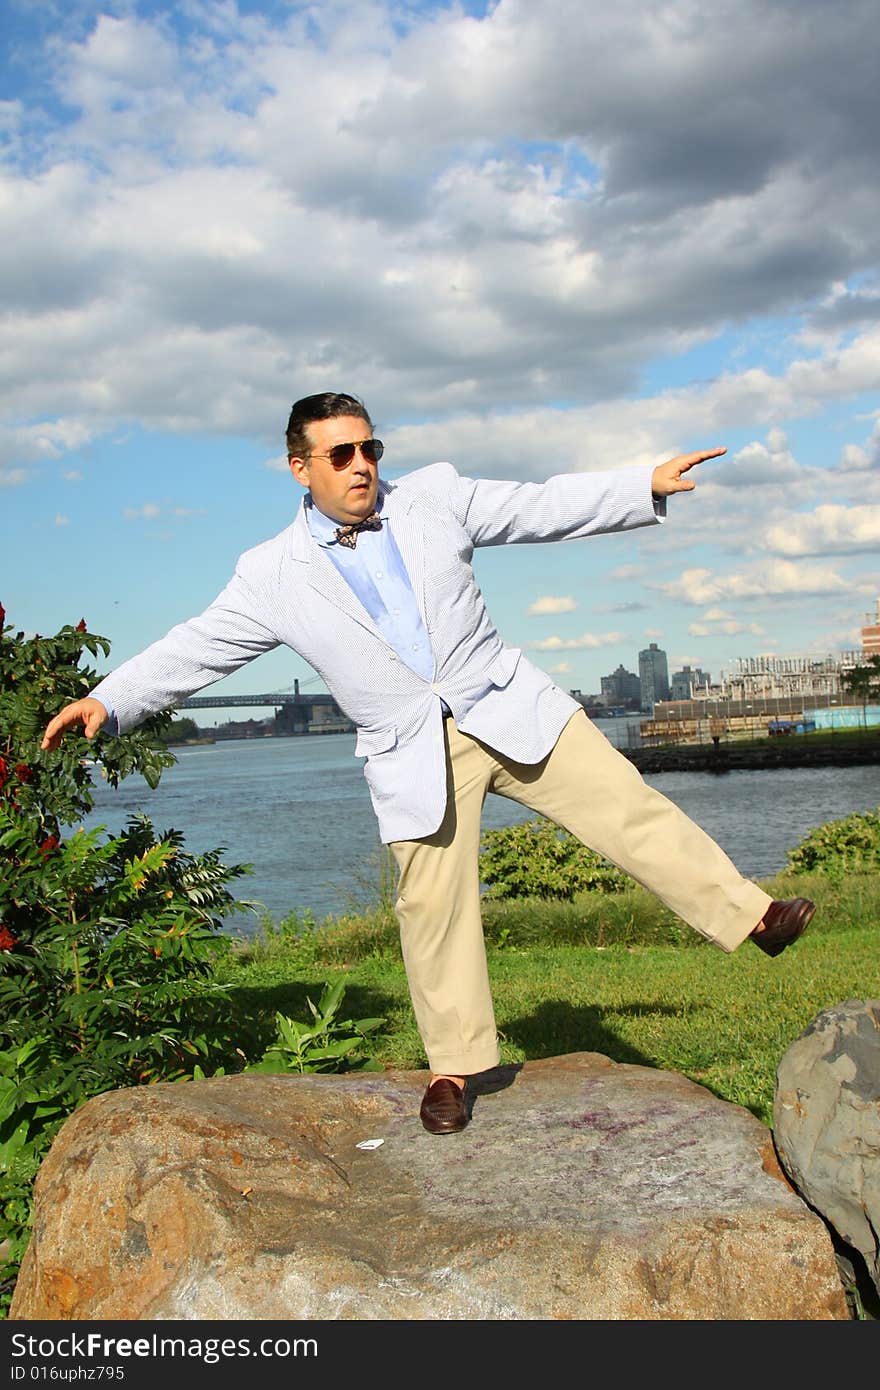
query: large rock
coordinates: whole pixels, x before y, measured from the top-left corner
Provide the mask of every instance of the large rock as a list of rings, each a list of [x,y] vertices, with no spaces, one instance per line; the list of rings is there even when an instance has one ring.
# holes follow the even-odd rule
[[[719,1100],[679,1074],[614,1063],[598,1054],[580,1053],[485,1074],[470,1127],[456,1136],[430,1137],[416,1114],[426,1073],[275,1076],[252,1074],[108,1093],[87,1103],[66,1122],[37,1176],[35,1233],[15,1291],[11,1319],[846,1319],[848,1315],[828,1230],[788,1184],[776,1162],[770,1134],[749,1112]],[[370,1138],[384,1141],[372,1150],[357,1147]]]
[[[846,1244],[860,1253],[874,1285],[880,1293],[880,1000],[849,1000],[820,1012],[801,1036],[788,1048],[777,1068],[774,1107],[774,1132],[781,1162],[799,1192],[824,1217]]]

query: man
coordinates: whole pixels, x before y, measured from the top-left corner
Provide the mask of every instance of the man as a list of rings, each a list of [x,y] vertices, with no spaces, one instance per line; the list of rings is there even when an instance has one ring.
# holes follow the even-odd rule
[[[716,844],[668,800],[647,786],[633,767],[596,729],[577,702],[498,636],[474,577],[470,562],[476,546],[569,539],[656,523],[664,516],[667,496],[694,489],[686,473],[724,448],[678,456],[657,467],[554,476],[541,485],[461,477],[449,462],[430,465],[389,484],[378,476],[383,447],[360,399],[327,392],[294,403],[286,430],[289,467],[306,494],[292,526],[241,556],[231,581],[210,606],[102,680],[89,697],[67,706],[47,726],[42,747],[55,748],[66,728],[82,723],[90,739],[103,727],[125,732],[151,713],[181,700],[283,642],[313,665],[358,730],[357,742],[383,842],[390,844],[400,871],[396,907],[413,1007],[432,1073],[419,1114],[434,1135],[458,1132],[469,1122],[467,1079],[500,1062],[481,925],[478,861],[481,807],[488,790],[511,798],[549,817],[642,882],[699,932],[729,952],[748,938],[774,956],[803,933],[815,909],[806,898],[775,902],[738,872]]]

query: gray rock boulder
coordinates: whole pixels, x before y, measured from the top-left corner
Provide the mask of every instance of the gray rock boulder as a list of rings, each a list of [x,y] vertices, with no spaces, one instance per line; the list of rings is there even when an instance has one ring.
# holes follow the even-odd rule
[[[613,1063],[599,1054],[579,1053],[489,1072],[480,1079],[471,1125],[456,1136],[431,1137],[417,1119],[426,1073],[277,1076],[250,1074],[106,1093],[69,1117],[43,1164],[35,1187],[36,1225],[11,1306],[11,1319],[389,1319],[848,1319],[828,1229],[793,1190],[777,1165],[770,1132],[751,1115],[675,1073]]]
[[[876,1288],[880,1293],[880,1000],[849,1000],[821,1012],[784,1054],[777,1069],[774,1105],[774,1133],[780,1160],[795,1187],[847,1244],[860,1253]]]

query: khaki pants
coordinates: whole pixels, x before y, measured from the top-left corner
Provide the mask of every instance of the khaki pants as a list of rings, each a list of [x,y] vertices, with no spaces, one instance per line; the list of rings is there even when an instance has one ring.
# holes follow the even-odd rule
[[[632,764],[609,743],[583,712],[574,713],[550,754],[538,764],[515,763],[458,730],[452,718],[445,720],[450,791],[446,815],[440,829],[429,837],[391,843],[400,872],[396,909],[400,925],[402,950],[416,1019],[432,1072],[470,1075],[497,1065],[500,1059],[480,913],[479,850],[482,806],[489,791],[506,796],[549,818],[642,883],[693,928],[727,952],[734,950],[761,920],[772,899],[753,883],[743,878],[718,845],[670,801],[647,785]]]

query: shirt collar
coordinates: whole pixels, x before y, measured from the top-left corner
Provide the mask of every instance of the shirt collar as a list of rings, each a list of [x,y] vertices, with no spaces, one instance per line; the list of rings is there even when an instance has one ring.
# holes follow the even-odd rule
[[[337,545],[336,530],[341,523],[329,517],[318,509],[311,498],[311,494],[307,492],[304,499],[306,519],[311,534],[318,544],[326,547]],[[377,500],[376,508],[381,514],[383,498],[380,490]],[[385,518],[383,513],[383,522]]]

